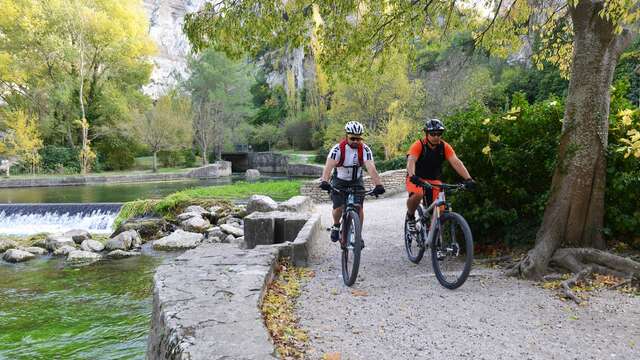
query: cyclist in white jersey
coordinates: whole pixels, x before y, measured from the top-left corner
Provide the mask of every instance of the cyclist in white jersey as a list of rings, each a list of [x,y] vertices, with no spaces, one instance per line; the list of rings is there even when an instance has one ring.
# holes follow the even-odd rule
[[[346,137],[329,151],[321,179],[320,189],[331,191],[331,185],[339,189],[353,187],[364,191],[363,172],[363,166],[367,170],[375,186],[373,194],[378,195],[383,194],[385,190],[376,169],[371,149],[363,141],[364,126],[357,121],[350,121],[345,126]],[[331,229],[331,240],[335,242],[339,239],[340,221],[345,194],[332,192],[331,196],[333,204],[333,225]],[[358,196],[356,200],[360,205],[360,220],[364,221],[363,202],[364,196]]]

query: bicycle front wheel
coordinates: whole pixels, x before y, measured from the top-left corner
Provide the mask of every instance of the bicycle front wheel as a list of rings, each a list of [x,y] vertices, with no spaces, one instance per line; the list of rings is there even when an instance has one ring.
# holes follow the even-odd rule
[[[416,264],[420,263],[425,251],[425,245],[427,221],[424,216],[424,211],[422,205],[419,205],[417,209],[418,214],[416,218],[416,233],[411,233],[408,228],[408,219],[405,214],[405,226],[404,231],[405,247],[408,258],[410,261]]]
[[[461,286],[466,280],[470,272],[473,260],[473,243],[472,234],[469,226],[465,219],[459,214],[452,212],[442,214],[439,227],[437,228],[431,249],[432,261],[435,275],[441,285],[449,289],[455,289]]]
[[[342,242],[342,274],[345,285],[350,286],[354,284],[358,274],[362,246],[361,229],[361,225],[359,215],[354,211],[348,211],[344,219],[342,230],[343,241]]]

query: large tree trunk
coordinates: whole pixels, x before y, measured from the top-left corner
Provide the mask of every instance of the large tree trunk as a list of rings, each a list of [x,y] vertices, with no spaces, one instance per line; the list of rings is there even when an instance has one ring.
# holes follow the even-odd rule
[[[573,61],[557,163],[552,182],[550,198],[546,207],[542,223],[536,237],[536,245],[513,272],[528,278],[539,278],[543,275],[552,256],[559,246],[605,248],[602,232],[604,211],[604,193],[606,177],[606,150],[608,142],[608,123],[610,99],[610,87],[614,70],[621,53],[630,42],[631,35],[626,31],[617,35],[611,23],[601,18],[598,13],[602,8],[602,1],[580,0],[576,7],[570,7],[574,31],[574,42]]]

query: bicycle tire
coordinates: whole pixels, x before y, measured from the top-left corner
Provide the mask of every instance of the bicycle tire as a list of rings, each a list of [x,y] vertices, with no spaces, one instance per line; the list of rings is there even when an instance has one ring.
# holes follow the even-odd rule
[[[423,257],[426,249],[424,245],[426,241],[426,223],[422,223],[424,211],[422,206],[420,204],[417,209],[418,215],[416,219],[417,223],[420,227],[417,236],[421,238],[423,246],[421,248],[417,243],[417,239],[415,240],[409,235],[407,229],[408,225],[407,223],[408,219],[405,215],[405,225],[404,232],[405,248],[407,255],[408,259],[415,264],[419,264]],[[416,244],[416,250],[412,249],[412,245]]]
[[[433,269],[436,277],[442,286],[449,289],[455,289],[461,286],[467,279],[471,270],[473,259],[473,240],[471,230],[466,220],[460,214],[453,212],[447,212],[442,215],[431,246],[431,254]],[[450,273],[441,267],[444,259],[453,263],[463,261],[462,270],[458,272],[457,270]],[[457,243],[457,249],[462,256],[451,254],[456,250],[450,250],[456,248],[453,242]],[[450,281],[447,277],[448,273],[455,275],[455,281]],[[456,227],[461,230],[461,234],[455,232]],[[461,239],[458,235],[463,235]],[[441,243],[442,240],[445,244]]]
[[[345,285],[350,286],[354,284],[358,275],[362,245],[361,230],[361,225],[359,215],[354,211],[352,210],[347,212],[345,217],[341,236],[346,237],[346,239],[343,238],[346,245],[342,250],[342,274]],[[349,262],[350,258],[352,260],[351,267]],[[352,235],[351,240],[349,237],[350,233]]]

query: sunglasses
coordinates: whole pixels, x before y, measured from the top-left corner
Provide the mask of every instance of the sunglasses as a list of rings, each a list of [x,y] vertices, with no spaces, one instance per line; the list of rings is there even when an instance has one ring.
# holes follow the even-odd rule
[[[349,140],[354,141],[361,141],[364,139],[360,137],[349,137]]]
[[[441,131],[435,131],[433,132],[428,132],[429,135],[434,136],[442,136],[443,132]]]

